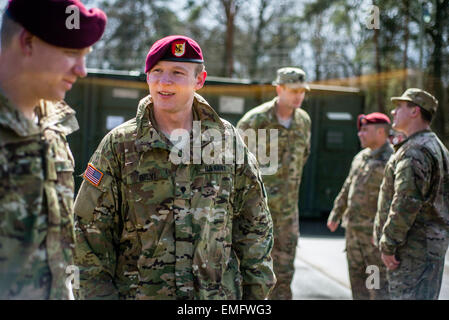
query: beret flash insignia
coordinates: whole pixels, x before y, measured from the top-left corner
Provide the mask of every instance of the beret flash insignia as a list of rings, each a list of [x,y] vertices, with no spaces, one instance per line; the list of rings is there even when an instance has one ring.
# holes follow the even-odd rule
[[[186,42],[184,41],[176,41],[172,43],[172,54],[177,57],[182,57],[185,53],[185,46]]]

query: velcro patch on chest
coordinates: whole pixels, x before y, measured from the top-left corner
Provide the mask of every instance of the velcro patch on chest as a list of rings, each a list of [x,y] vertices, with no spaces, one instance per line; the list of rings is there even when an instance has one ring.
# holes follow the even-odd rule
[[[104,174],[99,170],[94,167],[93,165],[89,163],[87,167],[83,176],[85,179],[95,186],[98,187],[102,179]]]
[[[138,182],[153,181],[163,180],[169,178],[170,176],[170,172],[166,169],[153,169],[146,173],[141,173],[143,174],[138,175]]]
[[[230,168],[228,167],[230,166],[214,164],[216,165],[205,165],[201,167],[200,172],[201,173],[228,173],[230,172]]]

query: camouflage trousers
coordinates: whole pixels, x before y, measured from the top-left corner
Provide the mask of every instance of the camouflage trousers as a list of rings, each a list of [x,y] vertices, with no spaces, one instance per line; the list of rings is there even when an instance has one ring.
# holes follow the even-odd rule
[[[269,297],[270,300],[291,300],[292,298],[291,284],[295,270],[294,263],[296,251],[296,248],[299,236],[299,226],[297,214],[292,217],[285,218],[280,221],[276,218],[276,213],[272,212],[274,228],[274,243],[272,251],[273,267],[277,280],[276,284]]]
[[[387,274],[388,284],[390,296],[392,300],[437,300],[440,293],[444,269],[444,259],[431,259],[429,258],[425,261],[408,256],[399,254],[398,257],[400,264],[398,268],[394,270],[388,270]]]
[[[356,231],[349,227],[345,231],[347,259],[353,300],[385,300],[389,299],[387,281],[386,276],[387,272],[386,268],[381,259],[381,255],[379,249],[372,244],[371,241],[372,234],[361,231]],[[367,288],[367,280],[371,273],[366,271],[368,266],[377,266],[379,271],[378,276],[378,288],[370,289]]]

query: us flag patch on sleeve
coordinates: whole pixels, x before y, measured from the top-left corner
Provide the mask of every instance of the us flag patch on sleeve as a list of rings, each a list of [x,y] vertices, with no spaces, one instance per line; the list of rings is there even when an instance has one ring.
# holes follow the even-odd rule
[[[102,177],[103,177],[103,173],[97,169],[91,164],[89,163],[87,168],[83,176],[85,179],[95,186],[98,186],[101,181]]]

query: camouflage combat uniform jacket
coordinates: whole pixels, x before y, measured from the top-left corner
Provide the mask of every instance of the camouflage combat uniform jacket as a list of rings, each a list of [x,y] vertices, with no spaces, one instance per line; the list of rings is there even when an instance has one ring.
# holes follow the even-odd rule
[[[424,261],[431,259],[443,260],[449,243],[449,152],[435,134],[428,129],[414,134],[404,141],[394,146],[395,152],[387,164],[379,196],[378,209],[375,220],[374,233],[375,242],[379,244],[381,252],[387,255],[396,254],[400,260],[405,256]]]
[[[175,164],[169,157],[173,144],[153,126],[152,97],[148,96],[139,103],[137,117],[107,133],[89,163],[104,175],[96,186],[85,179],[75,202],[75,212],[79,217],[76,230],[78,239],[76,260],[81,270],[81,287],[77,294],[79,298],[94,299],[265,299],[275,283],[270,253],[273,245],[272,222],[266,203],[266,196],[255,159],[247,150],[239,136],[232,137],[233,145],[244,148],[244,164],[237,164],[234,159],[231,164]],[[201,121],[201,132],[206,135],[206,130],[214,130],[222,135],[234,133],[234,128],[227,122],[221,119],[200,95],[195,95],[193,110],[193,121]],[[211,145],[206,142],[202,142],[202,150]]]
[[[38,120],[37,124],[27,119],[9,103],[5,97],[0,94],[0,299],[68,299],[71,294],[65,284],[67,276],[66,267],[73,264],[74,234],[73,211],[74,187],[73,175],[74,161],[66,139],[67,135],[78,129],[74,111],[62,102],[56,103],[44,102],[37,108]]]
[[[275,108],[278,97],[255,108],[244,115],[237,125],[238,129],[244,131],[250,128],[255,130],[262,129],[270,130],[271,129],[278,129],[278,168],[275,174],[263,176],[263,181],[267,190],[269,207],[276,228],[276,220],[283,221],[286,219],[296,221],[298,216],[298,206],[299,188],[304,166],[310,153],[311,121],[307,112],[300,108],[295,109],[290,127],[286,128],[279,123],[276,115]],[[270,148],[270,144],[275,141],[270,137],[270,140],[267,139],[266,149],[268,154]],[[257,151],[249,144],[251,152],[257,156]],[[265,167],[261,163],[261,168]]]
[[[342,221],[342,227],[349,228],[371,235],[373,230],[374,220],[377,209],[378,195],[380,190],[380,186],[384,175],[385,166],[393,152],[392,146],[387,142],[378,149],[373,151],[368,148],[363,149],[354,157],[349,174],[345,181],[341,190],[335,200],[333,208],[327,221],[338,222]]]

